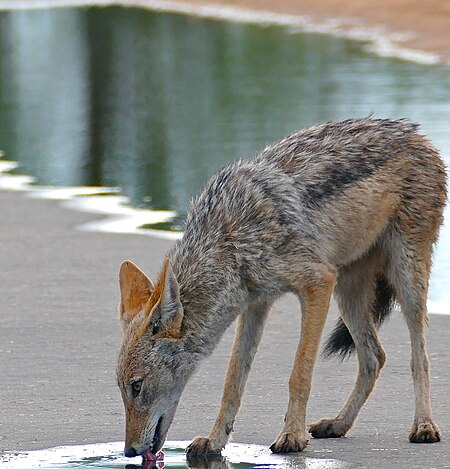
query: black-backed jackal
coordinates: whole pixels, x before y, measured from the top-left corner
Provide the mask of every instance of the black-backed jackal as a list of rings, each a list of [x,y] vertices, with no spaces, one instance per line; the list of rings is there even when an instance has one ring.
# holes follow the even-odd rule
[[[210,354],[229,325],[237,319],[236,331],[219,413],[208,437],[194,439],[187,450],[189,456],[219,453],[228,441],[241,401],[246,381],[270,307],[285,292],[295,292],[302,306],[301,336],[289,384],[290,398],[283,428],[270,448],[275,452],[301,452],[307,445],[306,409],[314,366],[331,296],[335,295],[341,316],[324,352],[346,354],[354,348],[358,353],[359,371],[353,391],[336,417],[319,421],[308,429],[315,438],[342,437],[348,432],[373,388],[385,360],[385,355],[377,334],[377,328],[390,311],[393,300],[400,305],[410,331],[416,410],[409,441],[430,443],[440,440],[439,430],[433,419],[430,404],[430,378],[424,331],[427,319],[427,294],[433,245],[437,238],[446,199],[446,178],[444,165],[432,144],[417,132],[417,126],[403,120],[362,119],[322,124],[296,133],[265,149],[254,160],[233,162],[216,174],[193,203],[187,217],[184,236],[169,253],[156,286],[131,262],[125,260],[120,271],[121,303],[120,309],[123,337],[117,375],[126,410],[126,455],[144,454],[151,460],[163,444],[184,387],[199,361]]]

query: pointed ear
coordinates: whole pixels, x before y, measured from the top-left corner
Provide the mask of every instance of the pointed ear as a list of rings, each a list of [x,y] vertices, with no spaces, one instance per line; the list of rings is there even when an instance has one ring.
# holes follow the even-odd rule
[[[129,323],[139,312],[143,310],[155,288],[151,281],[137,266],[130,261],[126,260],[122,264],[120,268],[119,275],[120,293],[121,297],[120,302],[119,317],[124,331]]]
[[[165,262],[159,279],[153,294],[146,307],[149,314],[149,319],[147,327],[151,332],[153,336],[157,334],[174,337],[179,337],[183,318],[183,308],[180,299],[180,292],[178,282],[174,274],[168,257]]]

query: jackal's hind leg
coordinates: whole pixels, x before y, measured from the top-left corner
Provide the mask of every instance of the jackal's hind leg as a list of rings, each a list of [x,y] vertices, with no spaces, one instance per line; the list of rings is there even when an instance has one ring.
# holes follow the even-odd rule
[[[272,303],[262,303],[252,306],[238,317],[234,341],[226,375],[221,404],[217,417],[208,437],[196,437],[186,450],[188,458],[205,455],[220,454],[228,441],[233,428],[235,418],[239,410],[248,374],[260,341],[267,316]]]
[[[301,452],[308,445],[308,433],[306,427],[306,408],[310,393],[312,376],[323,328],[329,308],[329,304],[335,281],[335,274],[333,269],[319,263],[316,267],[316,277],[312,283],[309,279],[308,284],[298,285],[297,293],[302,303],[302,319],[301,336],[289,382],[289,402],[283,429],[273,443],[270,448],[275,453]]]
[[[389,241],[392,252],[396,254],[390,256],[389,272],[390,278],[396,290],[398,298],[409,329],[411,342],[411,368],[413,380],[415,397],[415,416],[409,438],[412,443],[430,443],[439,442],[441,438],[440,431],[433,418],[432,413],[430,395],[430,385],[429,362],[426,347],[425,329],[427,324],[427,303],[428,283],[431,265],[431,236],[428,243],[424,242],[422,246],[415,246],[416,250],[412,251],[410,247],[414,243],[404,239],[401,234],[394,234]],[[416,256],[420,252],[420,259]]]
[[[345,436],[353,425],[362,407],[373,389],[381,369],[385,361],[385,355],[379,340],[374,322],[372,309],[375,302],[375,289],[377,277],[380,273],[378,266],[379,254],[376,250],[350,265],[339,269],[335,293],[335,297],[337,301],[341,316],[355,343],[355,347],[358,355],[359,367],[357,378],[353,389],[343,407],[335,418],[323,419],[311,425],[308,430],[314,438],[336,438]]]

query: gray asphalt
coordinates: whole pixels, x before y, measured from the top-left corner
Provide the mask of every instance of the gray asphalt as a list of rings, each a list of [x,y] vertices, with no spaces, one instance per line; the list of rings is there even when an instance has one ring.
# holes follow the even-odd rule
[[[117,319],[118,286],[117,273],[121,260],[131,258],[153,277],[158,271],[171,242],[135,235],[103,234],[76,231],[76,226],[97,217],[60,208],[57,202],[31,199],[20,193],[0,192],[0,451],[37,449],[63,445],[123,440],[123,416],[121,400],[115,382],[115,362],[120,342],[120,331]],[[409,369],[409,339],[405,324],[398,313],[381,330],[388,360],[378,384],[349,437],[335,440],[312,440],[304,455],[316,458],[332,458],[350,463],[352,467],[385,468],[397,467],[414,468],[450,467],[450,421],[449,398],[450,387],[449,316],[430,316],[429,340],[434,414],[444,436],[440,443],[431,445],[412,445],[407,439],[414,412],[412,386]],[[299,332],[299,307],[294,297],[287,297],[275,305],[249,380],[243,407],[235,426],[234,441],[269,445],[281,428],[287,401],[287,383]],[[199,434],[206,434],[217,412],[232,335],[229,330],[211,358],[204,362],[186,389],[169,435],[172,440],[185,440]],[[355,358],[342,364],[335,360],[318,361],[309,409],[309,420],[335,415],[350,390],[356,371]],[[336,316],[332,309],[327,326],[328,331]]]

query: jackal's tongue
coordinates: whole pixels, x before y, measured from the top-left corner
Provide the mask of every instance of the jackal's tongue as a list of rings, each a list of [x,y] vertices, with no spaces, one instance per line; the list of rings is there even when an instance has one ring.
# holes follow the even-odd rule
[[[144,460],[149,461],[162,461],[164,458],[164,452],[162,451],[157,452],[156,455],[148,449],[142,454]]]

